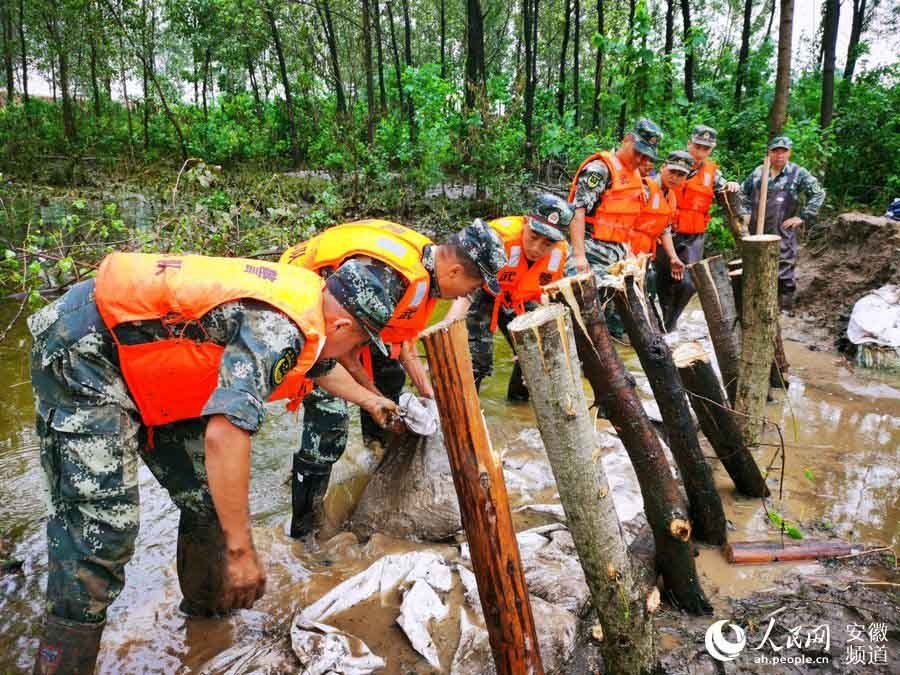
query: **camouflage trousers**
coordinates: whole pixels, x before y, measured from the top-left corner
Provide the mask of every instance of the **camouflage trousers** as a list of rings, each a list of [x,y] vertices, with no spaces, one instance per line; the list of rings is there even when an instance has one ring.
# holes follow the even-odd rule
[[[584,242],[586,258],[599,285],[601,279],[608,275],[608,270],[610,266],[624,259],[628,254],[628,248],[627,244],[599,241],[586,234]],[[624,325],[615,308],[611,292],[599,288],[599,301],[604,305],[607,325],[610,332],[615,338],[620,338],[625,334]],[[575,266],[573,250],[570,246],[570,252],[566,262],[565,271],[567,276],[573,276],[577,274]]]
[[[657,279],[657,289],[666,332],[670,332],[676,329],[678,320],[696,291],[690,272],[686,268],[681,282],[674,280],[671,276],[671,265],[668,257],[661,245],[657,249],[656,264],[658,272]],[[705,233],[695,234],[685,234],[673,233],[673,242],[675,250],[680,260],[687,266],[697,262],[703,259],[705,239]]]
[[[494,298],[480,288],[476,293],[466,317],[474,379],[478,384],[493,373],[494,351],[494,334],[490,329],[494,304]],[[515,312],[509,308],[501,307],[498,314],[498,326],[509,344],[512,345],[508,330],[508,325],[516,316]],[[530,310],[536,307],[538,303],[526,303],[526,309]]]

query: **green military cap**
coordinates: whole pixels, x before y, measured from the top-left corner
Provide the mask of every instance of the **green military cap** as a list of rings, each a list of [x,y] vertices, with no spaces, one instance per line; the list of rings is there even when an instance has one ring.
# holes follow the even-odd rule
[[[777,136],[770,142],[768,146],[768,150],[779,149],[777,148],[791,149],[793,145],[791,139],[787,136]]]
[[[672,152],[667,156],[664,166],[672,170],[687,174],[693,170],[694,160],[689,152],[682,150],[677,150]]]
[[[634,139],[635,147],[638,152],[649,157],[655,161],[657,158],[657,150],[663,136],[661,129],[653,122],[646,118],[641,118],[635,124],[631,132],[630,132]]]
[[[500,294],[500,287],[496,276],[498,272],[508,265],[508,260],[502,240],[496,231],[480,219],[476,219],[473,223],[456,234],[453,239],[478,266],[481,271],[485,284],[489,291],[495,295]]]
[[[395,306],[387,290],[390,280],[380,276],[394,273],[386,266],[367,265],[352,259],[344,263],[326,279],[326,286],[332,295],[362,326],[371,338],[371,343],[387,356],[389,352],[379,335],[394,314]]]
[[[695,144],[710,147],[715,147],[717,140],[717,132],[715,129],[705,125],[698,125],[693,128],[691,140]]]
[[[574,212],[566,200],[551,194],[541,194],[537,198],[529,215],[531,227],[534,232],[554,241],[561,241],[565,239],[570,224],[574,216]]]

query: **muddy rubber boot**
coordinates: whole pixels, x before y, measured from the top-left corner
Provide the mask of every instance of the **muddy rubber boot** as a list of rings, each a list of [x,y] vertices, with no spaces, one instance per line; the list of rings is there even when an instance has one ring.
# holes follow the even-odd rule
[[[47,616],[44,620],[43,632],[37,652],[33,671],[33,675],[93,675],[105,622],[95,624],[74,622],[53,616]]]
[[[508,385],[507,400],[513,402],[527,402],[530,398],[530,393],[525,383],[519,363],[515,361]]]
[[[211,617],[221,614],[219,610],[223,598],[225,557],[226,550],[223,532],[218,521],[198,521],[195,515],[182,512],[180,520],[177,547],[177,571],[183,598],[179,606],[181,611],[191,616]]]
[[[327,490],[331,472],[331,465],[320,465],[295,457],[293,469],[294,473],[292,480],[292,517],[290,529],[290,537],[300,539],[312,534],[320,528],[324,512],[324,498]]]
[[[786,312],[790,315],[793,311],[794,307],[794,291],[781,291],[778,298],[779,304],[779,309]]]

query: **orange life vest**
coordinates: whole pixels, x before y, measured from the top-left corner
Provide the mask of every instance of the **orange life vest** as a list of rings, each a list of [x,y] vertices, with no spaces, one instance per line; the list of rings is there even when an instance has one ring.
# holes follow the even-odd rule
[[[307,241],[290,248],[282,256],[279,262],[305,268],[317,272],[326,267],[337,268],[347,259],[354,256],[367,256],[384,262],[401,274],[408,285],[390,320],[380,334],[383,341],[392,345],[392,357],[398,357],[402,341],[417,339],[419,333],[427,327],[428,321],[437,303],[437,298],[431,297],[431,276],[422,263],[424,246],[432,244],[431,240],[409,228],[385,220],[363,220],[332,227]]]
[[[710,218],[709,210],[714,198],[714,187],[717,164],[711,161],[706,161],[695,174],[686,180],[676,193],[678,208],[674,228],[676,232],[684,234],[699,234],[706,231]]]
[[[500,236],[503,241],[509,264],[498,272],[497,276],[501,291],[495,300],[490,329],[493,332],[497,330],[500,307],[511,308],[517,315],[525,313],[525,302],[538,301],[541,296],[541,287],[561,279],[564,273],[564,265],[568,251],[568,247],[565,241],[557,242],[548,254],[529,266],[524,250],[523,241],[523,234],[526,218],[522,216],[512,216],[493,220],[488,223]]]
[[[578,179],[587,164],[596,160],[602,160],[609,170],[610,176],[610,185],[603,193],[594,213],[585,215],[585,222],[591,226],[593,238],[600,241],[623,243],[628,241],[630,231],[641,210],[644,194],[641,176],[637,168],[630,171],[625,168],[615,154],[605,151],[589,156],[581,165],[576,173],[568,195],[568,202],[574,201]]]
[[[649,190],[649,199],[643,206],[640,214],[636,220],[630,235],[631,250],[634,254],[647,253],[655,255],[656,243],[660,236],[668,225],[673,221],[676,211],[676,200],[674,191],[670,190],[665,195],[660,185],[654,178],[648,178],[644,180]]]
[[[150,427],[198,417],[218,384],[219,367],[224,347],[209,341],[198,342],[174,333],[168,338],[134,345],[120,344],[114,329],[122,323],[158,319],[170,327],[197,321],[218,305],[245,298],[259,300],[284,313],[303,333],[305,341],[300,354],[284,356],[274,367],[272,376],[277,386],[268,400],[289,399],[289,407],[294,409],[313,385],[304,375],[317,359],[325,340],[325,321],[322,308],[323,281],[313,273],[297,268],[245,259],[129,253],[112,253],[100,265],[95,288],[95,301],[101,316],[116,342],[122,375],[146,425]]]

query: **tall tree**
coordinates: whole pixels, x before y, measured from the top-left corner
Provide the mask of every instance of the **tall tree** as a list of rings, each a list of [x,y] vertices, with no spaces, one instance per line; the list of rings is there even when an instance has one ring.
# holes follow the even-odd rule
[[[18,23],[18,29],[21,53],[21,70],[22,100],[26,107],[29,101],[28,82],[28,65],[26,36],[24,27],[25,23],[25,9],[24,0],[19,0]]]
[[[631,54],[632,50],[634,32],[636,7],[636,0],[629,0],[629,9],[627,29],[626,48],[626,54]],[[617,138],[622,138],[624,131],[626,122],[628,97],[623,95],[620,107],[617,125]],[[626,63],[624,69],[624,73],[626,81],[630,76],[631,64]]]
[[[0,7],[0,21],[2,21],[3,49],[7,91],[6,104],[10,107],[14,101],[15,91],[14,70],[15,72],[14,61],[13,14],[12,2],[5,0]]]
[[[330,0],[317,0],[315,4],[324,32],[328,49],[335,89],[337,111],[342,116],[346,115],[347,109],[338,53],[337,40],[334,29],[330,4]]]
[[[693,102],[694,98],[694,70],[695,60],[694,37],[692,33],[692,27],[690,11],[690,0],[680,0],[683,23],[683,37],[685,48],[684,83],[685,95],[689,102]]]
[[[370,144],[374,143],[375,121],[375,109],[374,78],[372,57],[371,30],[371,16],[369,0],[361,0],[361,15],[363,38],[363,61],[366,83],[367,117],[367,139]]]
[[[381,113],[384,114],[386,110],[386,91],[384,79],[383,51],[380,0],[373,0],[374,4],[374,23],[376,35],[376,44],[377,66],[379,89],[379,105]]]
[[[301,157],[297,137],[297,132],[290,83],[282,42],[274,8],[269,0],[266,0],[264,8],[279,64],[279,68],[285,99],[286,114],[288,122],[293,163],[295,167],[299,166]]]
[[[574,29],[573,52],[573,89],[574,121],[577,129],[580,125],[581,118],[580,113],[580,52],[581,46],[580,39],[581,7],[580,0],[574,0]]]
[[[734,95],[735,107],[739,110],[741,106],[742,93],[748,62],[753,0],[744,0],[743,20],[741,38],[741,45],[739,51],[735,80],[735,91]]]
[[[445,0],[440,0],[439,16],[440,36],[440,50],[441,78],[446,80],[446,51],[445,47],[446,39],[446,13]]]
[[[485,66],[483,17],[480,0],[467,0],[466,25],[466,66],[465,99],[467,109],[470,110],[474,108],[477,102],[483,100],[485,91]]]
[[[848,85],[852,82],[857,61],[860,51],[861,38],[869,18],[866,16],[867,8],[867,0],[852,0],[852,8],[851,31],[848,45],[846,62],[843,77],[844,82]]]
[[[603,0],[596,0],[597,20],[597,34],[598,38],[596,48],[594,78],[594,95],[592,103],[592,127],[596,129],[599,125],[600,121],[600,99],[603,70],[604,44],[605,37],[604,20],[604,4]]]
[[[769,132],[770,138],[781,133],[786,122],[790,85],[791,48],[794,6],[794,0],[780,0],[779,35],[775,89],[774,96],[769,118]]]
[[[404,60],[407,68],[411,68],[413,64],[411,41],[412,30],[410,16],[409,0],[402,0],[402,4],[404,27]],[[407,99],[409,130],[409,135],[411,142],[415,142],[417,133],[414,102],[411,94]]]
[[[385,4],[388,13],[389,31],[390,35],[392,56],[394,65],[396,84],[398,95],[398,99],[401,111],[405,110],[401,71],[398,47],[396,38],[395,23],[392,10],[392,0],[387,0]]]
[[[570,29],[571,4],[570,0],[565,0],[564,19],[564,23],[561,48],[559,60],[559,75],[557,89],[557,108],[558,116],[562,119],[565,108],[565,103],[566,63],[569,39]]]
[[[666,101],[671,100],[673,92],[672,73],[672,54],[674,46],[674,4],[675,0],[666,0],[665,28],[664,49],[664,59],[666,70],[664,87]]]
[[[537,18],[538,0],[522,0],[522,40],[524,44],[525,76],[523,118],[525,130],[525,163],[527,168],[533,171],[535,167],[534,124],[534,103],[536,72],[536,42],[535,38]]]
[[[820,118],[820,126],[823,130],[830,125],[832,120],[834,104],[834,85],[837,35],[840,13],[839,0],[825,0],[822,42],[823,46],[823,57],[822,88]]]

